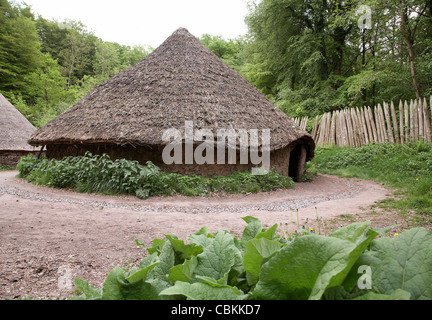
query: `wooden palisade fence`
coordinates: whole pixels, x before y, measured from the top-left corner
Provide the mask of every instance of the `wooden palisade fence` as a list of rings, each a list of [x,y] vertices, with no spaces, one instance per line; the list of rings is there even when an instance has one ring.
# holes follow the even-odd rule
[[[370,143],[399,143],[403,144],[412,141],[417,141],[422,140],[426,142],[432,142],[432,126],[431,122],[432,114],[432,95],[428,104],[427,98],[422,99],[400,102],[397,108],[393,102],[380,104],[374,107],[353,108],[330,112],[315,118],[311,133],[315,141],[317,146],[330,145],[358,147]],[[307,130],[308,117],[292,119],[304,130]]]

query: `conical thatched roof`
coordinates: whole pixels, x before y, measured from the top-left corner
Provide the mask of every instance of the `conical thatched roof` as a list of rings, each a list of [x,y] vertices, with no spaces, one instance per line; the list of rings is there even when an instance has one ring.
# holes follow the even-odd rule
[[[185,121],[193,121],[196,129],[212,129],[215,136],[218,128],[229,129],[271,129],[271,150],[280,149],[299,139],[304,140],[308,150],[308,159],[313,157],[314,143],[312,138],[308,133],[303,131],[253,86],[211,52],[183,27],[176,31],[158,48],[146,58],[102,84],[70,109],[37,131],[31,138],[29,144],[36,145],[79,143],[90,144],[97,143],[130,144],[136,146],[159,146],[165,144],[162,140],[163,131],[172,127],[184,132]]]
[[[0,92],[0,151],[32,151],[36,150],[26,142],[32,134],[37,130]]]

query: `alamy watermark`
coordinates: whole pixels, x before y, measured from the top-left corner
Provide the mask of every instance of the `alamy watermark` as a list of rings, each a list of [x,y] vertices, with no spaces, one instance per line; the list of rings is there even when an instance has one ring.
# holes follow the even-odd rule
[[[202,129],[194,130],[194,125],[193,121],[185,121],[184,132],[184,136],[179,129],[172,128],[164,131],[162,139],[165,142],[169,142],[163,150],[162,157],[164,164],[169,165],[175,164],[179,165],[183,164],[212,165],[219,164],[217,165],[228,164],[233,165],[238,163],[237,155],[239,150],[240,159],[239,164],[246,165],[250,164],[262,167],[252,168],[252,174],[257,175],[262,175],[267,174],[270,169],[270,129],[251,129],[247,130],[243,129],[218,129],[216,138],[210,129]]]
[[[357,17],[359,14],[360,16],[358,20],[358,26],[361,30],[372,29],[372,10],[370,6],[364,5],[362,5],[357,8],[355,13]]]
[[[71,290],[73,285],[72,282],[72,272],[69,266],[67,265],[63,265],[58,268],[58,269],[57,273],[60,275],[58,279],[58,284],[57,282],[58,288],[62,291],[69,291]]]
[[[363,265],[358,268],[358,274],[361,274],[360,278],[358,280],[357,285],[359,289],[364,289],[371,290],[372,288],[372,271],[371,267],[366,265]]]

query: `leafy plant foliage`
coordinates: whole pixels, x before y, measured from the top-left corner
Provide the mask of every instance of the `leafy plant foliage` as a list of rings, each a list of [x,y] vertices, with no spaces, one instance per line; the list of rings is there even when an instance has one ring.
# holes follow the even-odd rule
[[[267,175],[257,176],[253,175],[249,172],[239,172],[226,176],[217,176],[213,178],[207,178],[197,175],[183,175],[164,172],[150,161],[144,166],[135,161],[120,159],[114,161],[106,154],[99,156],[87,152],[85,156],[77,157],[67,157],[62,160],[48,159],[44,158],[38,159],[31,155],[21,158],[18,167],[21,177],[32,183],[59,188],[73,188],[80,192],[93,192],[109,194],[132,194],[144,199],[150,196],[167,196],[178,194],[189,196],[204,196],[214,192],[241,193],[255,193],[261,191],[292,188],[295,182],[289,177],[283,176],[275,171],[270,171]]]
[[[131,299],[152,300],[178,299],[201,300],[263,300],[308,299],[312,300],[327,299],[432,299],[431,284],[432,278],[432,233],[422,228],[409,230],[394,238],[378,237],[386,231],[370,228],[370,222],[355,223],[342,228],[327,236],[312,233],[287,238],[276,233],[277,225],[265,230],[260,220],[249,216],[242,219],[248,223],[240,239],[234,237],[226,231],[219,231],[212,235],[205,226],[183,241],[172,235],[166,235],[166,239],[155,239],[149,248],[138,242],[148,252],[139,265],[129,270],[117,267],[110,272],[101,288],[94,288],[82,279],[75,279],[75,285],[81,293],[71,299],[95,300],[127,300]],[[360,266],[368,266],[372,270],[370,289],[358,288],[363,274],[358,271]]]

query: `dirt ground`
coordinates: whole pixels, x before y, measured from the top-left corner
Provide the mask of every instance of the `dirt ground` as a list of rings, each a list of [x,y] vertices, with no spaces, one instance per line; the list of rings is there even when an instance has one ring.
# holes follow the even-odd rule
[[[247,195],[217,195],[207,198],[200,197],[190,198],[179,196],[167,198],[152,198],[144,201],[130,196],[111,196],[82,194],[32,185],[16,177],[17,171],[0,172],[0,299],[15,298],[35,298],[52,299],[71,296],[74,289],[72,282],[77,277],[88,281],[91,285],[100,287],[110,270],[116,266],[137,265],[146,252],[135,244],[135,238],[149,246],[154,238],[164,238],[164,234],[175,234],[182,240],[205,225],[213,232],[226,229],[239,237],[246,224],[241,218],[247,216],[258,217],[266,228],[279,223],[279,232],[287,231],[294,232],[298,226],[308,225],[326,235],[336,228],[357,221],[371,220],[373,226],[384,227],[398,222],[403,225],[400,216],[390,212],[371,213],[371,208],[376,202],[392,196],[392,192],[381,185],[370,181],[350,180],[318,174],[312,183],[297,183],[294,189]],[[317,224],[317,211],[322,223]]]

